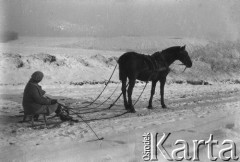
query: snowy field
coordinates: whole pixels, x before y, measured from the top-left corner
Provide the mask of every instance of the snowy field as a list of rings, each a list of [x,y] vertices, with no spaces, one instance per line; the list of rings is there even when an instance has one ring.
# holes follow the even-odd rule
[[[240,111],[240,77],[239,73],[240,45],[239,41],[229,42],[217,42],[187,38],[126,37],[106,38],[68,38],[20,37],[19,40],[1,44],[1,51],[0,69],[1,73],[0,90],[0,161],[123,161],[142,161],[143,143],[143,132],[173,133],[171,137],[165,144],[167,150],[173,150],[176,139],[183,139],[190,142],[190,151],[192,147],[191,140],[207,140],[212,133],[215,139],[219,141],[219,145],[214,147],[214,155],[218,157],[219,150],[224,147],[221,144],[224,139],[231,139],[237,144],[237,155],[240,155],[240,123],[239,119]],[[122,98],[110,109],[106,109],[120,93],[120,87],[118,77],[118,69],[114,74],[112,82],[96,103],[86,108],[80,108],[93,100],[103,88],[116,64],[118,57],[125,52],[134,50],[141,53],[150,54],[156,51],[160,51],[168,47],[186,44],[187,50],[193,62],[193,67],[182,73],[184,67],[177,65],[181,62],[176,62],[171,66],[172,70],[168,76],[165,88],[165,98],[168,109],[162,109],[160,103],[159,84],[157,84],[156,93],[153,100],[153,110],[146,109],[150,95],[151,84],[149,84],[135,107],[137,113],[126,113],[123,104]],[[45,77],[41,85],[48,95],[56,98],[62,103],[71,107],[89,123],[99,137],[104,137],[103,141],[95,141],[96,138],[86,124],[73,113],[73,117],[80,120],[80,123],[62,122],[57,118],[48,118],[48,129],[44,129],[42,118],[39,122],[35,122],[36,126],[31,128],[31,122],[19,123],[23,118],[21,102],[24,87],[32,73],[37,70],[44,71]],[[138,82],[135,87],[132,100],[136,100],[144,87],[144,83]],[[207,146],[200,148],[200,161],[209,161],[207,157]],[[100,107],[96,107],[111,95],[117,87],[116,93]],[[159,161],[167,161],[160,154]]]

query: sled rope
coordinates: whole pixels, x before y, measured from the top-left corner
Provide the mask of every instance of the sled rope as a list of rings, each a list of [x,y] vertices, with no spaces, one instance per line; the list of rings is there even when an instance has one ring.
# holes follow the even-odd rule
[[[114,94],[118,88],[119,84],[119,82],[117,86],[118,87],[116,87],[110,96],[104,101],[100,104],[97,106],[92,108],[97,108],[101,106],[111,98]]]
[[[79,107],[82,108],[87,108],[88,107],[97,101],[98,99],[102,94],[108,85],[117,67],[117,64],[116,64],[114,69],[112,73],[105,86],[98,96],[89,104],[83,107]]]
[[[137,102],[138,102],[146,87],[151,78],[154,73],[152,73],[149,77],[141,93],[138,98],[133,105],[134,106],[135,106]]]
[[[97,134],[96,133],[88,123],[78,114],[74,111],[73,112],[73,108],[69,107],[66,106],[60,103],[57,104],[59,104],[65,108],[69,110],[74,114],[76,115],[87,125],[97,138],[99,140],[103,140],[103,137],[99,138]]]
[[[112,104],[109,104],[111,105],[107,108],[109,109],[113,106],[115,105],[115,104],[121,96],[123,93],[121,92],[120,94]],[[129,83],[126,85],[126,89],[128,87]]]
[[[136,104],[139,100],[145,89],[148,83],[148,81],[147,81],[141,93],[138,98],[133,105],[135,106]]]

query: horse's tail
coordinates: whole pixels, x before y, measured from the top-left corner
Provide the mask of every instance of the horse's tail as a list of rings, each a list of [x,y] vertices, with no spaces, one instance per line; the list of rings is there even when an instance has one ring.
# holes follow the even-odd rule
[[[119,80],[121,80],[121,81],[126,77],[126,73],[124,69],[124,63],[126,59],[126,55],[123,54],[123,55],[119,57],[118,61],[117,61],[119,65]]]

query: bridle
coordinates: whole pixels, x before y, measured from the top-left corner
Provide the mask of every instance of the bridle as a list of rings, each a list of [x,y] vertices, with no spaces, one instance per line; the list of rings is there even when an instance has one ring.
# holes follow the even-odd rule
[[[182,73],[186,71],[185,70],[187,69],[187,66],[183,64],[179,64],[177,65],[185,66],[185,67]]]

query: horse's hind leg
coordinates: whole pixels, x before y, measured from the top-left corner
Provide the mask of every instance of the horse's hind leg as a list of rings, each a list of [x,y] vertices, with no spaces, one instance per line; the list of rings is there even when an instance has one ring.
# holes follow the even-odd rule
[[[128,105],[131,112],[136,112],[132,103],[132,96],[133,88],[135,84],[135,80],[137,79],[134,78],[129,78],[129,82],[128,93]]]
[[[123,77],[121,78],[122,84],[122,88],[121,88],[123,96],[124,103],[125,109],[128,109],[128,104],[126,96],[126,87],[127,77]]]
[[[161,102],[162,108],[167,108],[167,107],[164,102],[164,88],[166,80],[166,76],[165,78],[161,78],[160,81],[160,88]]]
[[[148,109],[152,109],[152,102],[153,96],[155,93],[155,89],[157,81],[156,83],[156,81],[152,81],[151,95],[149,101]]]

